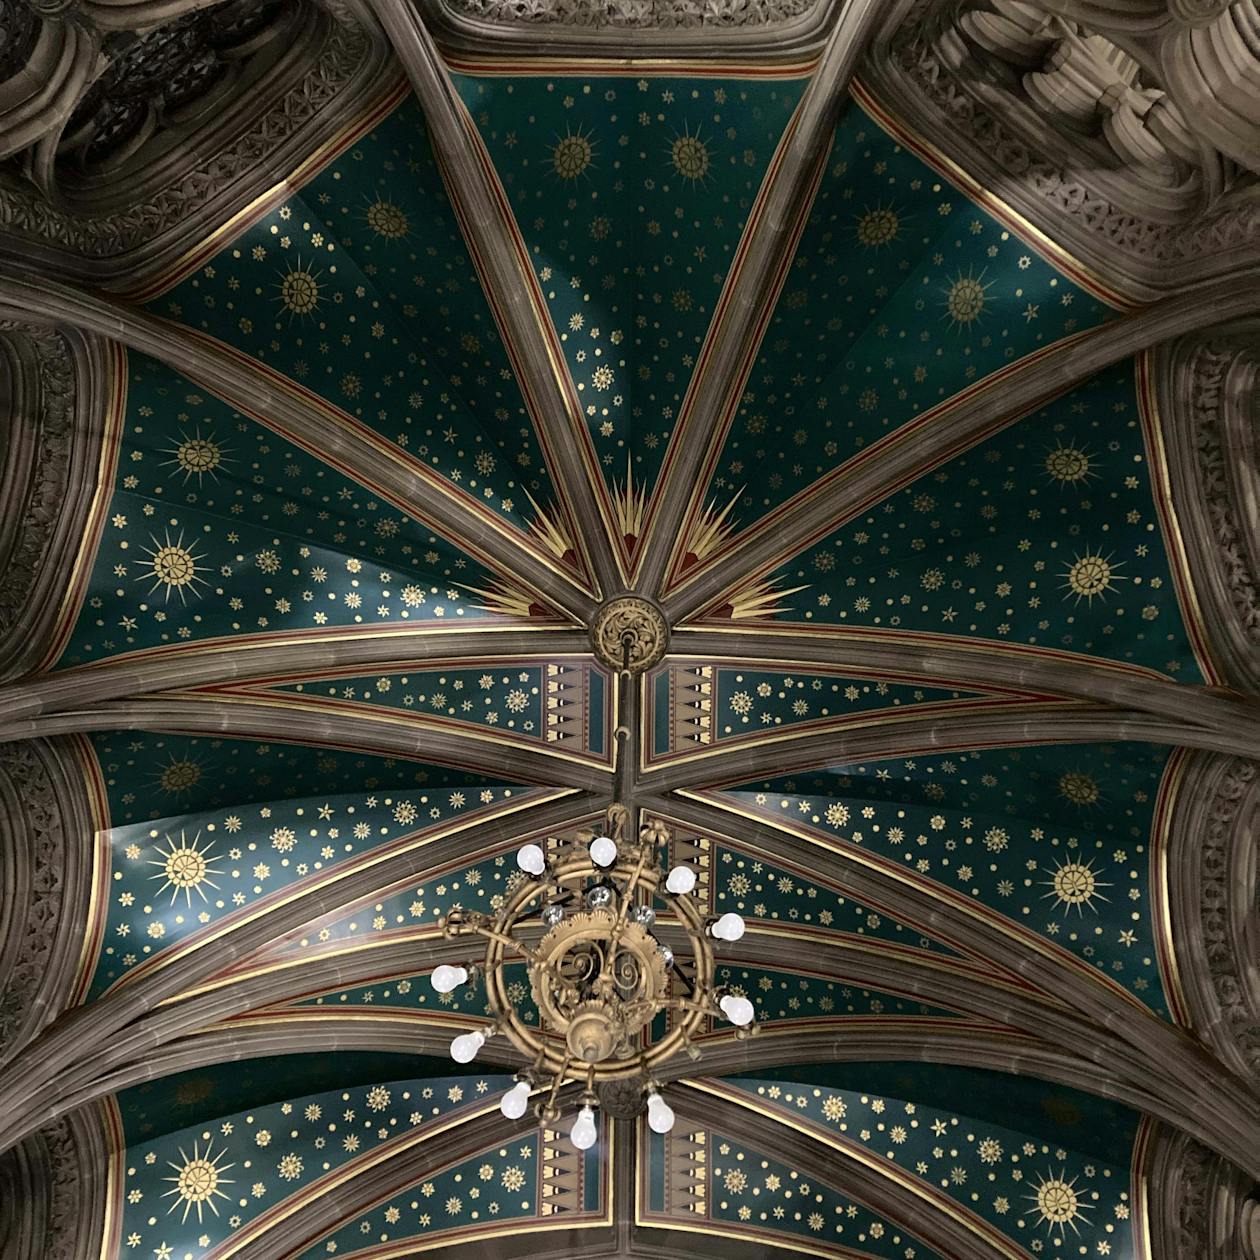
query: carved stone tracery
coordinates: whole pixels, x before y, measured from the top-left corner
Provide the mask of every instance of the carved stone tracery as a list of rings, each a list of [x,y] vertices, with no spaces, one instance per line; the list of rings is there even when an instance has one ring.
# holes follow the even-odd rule
[[[498,24],[563,24],[584,27],[617,27],[633,29],[744,27],[771,25],[801,16],[817,6],[820,0],[450,0],[450,7],[465,15]]]

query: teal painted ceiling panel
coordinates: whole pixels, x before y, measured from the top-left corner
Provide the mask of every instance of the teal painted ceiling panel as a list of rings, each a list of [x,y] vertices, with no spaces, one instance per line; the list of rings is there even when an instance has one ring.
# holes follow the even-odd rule
[[[851,101],[835,132],[823,180],[704,499],[722,507],[738,495],[733,524],[741,531],[879,438],[1010,363],[1113,316],[1113,311],[1067,278],[987,210],[976,204],[886,131],[857,104]]]
[[[1129,361],[1109,369],[880,503],[775,571],[771,583],[780,588],[804,588],[787,597],[780,619],[890,628],[1023,643],[1111,659],[1199,683],[1203,678],[1182,611],[1161,518],[1166,500],[1165,477],[1146,440],[1135,363]]]
[[[1146,744],[1081,745],[974,751],[832,767],[748,784],[716,794],[740,809],[864,849],[939,883],[1059,945],[1129,990],[1160,1015],[1168,1015],[1158,959],[1152,869],[1161,839],[1152,829],[1171,750]]]
[[[460,77],[455,80],[498,172],[532,261],[600,463],[611,487],[625,484],[628,467],[636,488],[653,485],[718,299],[762,179],[806,82],[805,78],[713,78],[560,76]]]
[[[72,666],[126,653],[184,643],[366,626],[429,624],[443,626],[459,620],[484,620],[490,616],[470,587],[485,591],[496,584],[492,576],[459,548],[260,424],[236,412],[162,363],[129,353],[126,412],[113,489],[79,617],[59,663]]]

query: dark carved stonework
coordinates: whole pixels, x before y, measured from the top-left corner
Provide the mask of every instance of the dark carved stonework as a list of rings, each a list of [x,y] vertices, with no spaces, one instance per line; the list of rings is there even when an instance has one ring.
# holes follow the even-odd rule
[[[924,0],[899,10],[900,23],[875,44],[861,76],[892,111],[1053,238],[1119,288],[1145,297],[1260,259],[1260,190],[1226,161],[1213,177],[1213,195],[1184,198],[1180,211],[1150,212],[1155,199],[1148,182],[1132,178],[1118,159],[1102,162],[1085,147],[1064,140],[999,77],[979,67],[953,25],[960,8],[956,0]]]
[[[603,1112],[614,1119],[632,1119],[644,1113],[646,1109],[646,1097],[641,1080],[631,1077],[601,1083],[598,1087],[599,1105]]]
[[[452,0],[450,7],[466,15],[501,24],[534,24],[559,23],[588,27],[650,28],[654,29],[772,25],[796,18],[818,6],[820,0]]]
[[[1260,769],[1255,762],[1200,753],[1187,765],[1169,826],[1168,879],[1172,933],[1177,945],[1177,963],[1194,1028],[1239,1075],[1260,1080],[1260,972],[1255,935],[1258,891],[1257,858],[1260,847]]]
[[[1243,326],[1232,334],[1190,337],[1160,352],[1156,373],[1159,412],[1165,430],[1175,506],[1206,634],[1217,664],[1232,685],[1253,693],[1260,690],[1260,541],[1257,537],[1255,513],[1260,497],[1260,403],[1256,399],[1260,377],[1260,326]]]
[[[608,601],[597,610],[591,629],[592,646],[597,657],[604,665],[617,670],[626,668],[635,674],[654,665],[663,657],[668,645],[669,633],[665,618],[655,604],[639,596],[619,596]]]
[[[92,867],[92,824],[80,773],[69,751],[40,740],[0,744],[0,868],[5,872],[0,894],[0,1062],[5,1060],[69,1003],[69,993],[87,920]]]

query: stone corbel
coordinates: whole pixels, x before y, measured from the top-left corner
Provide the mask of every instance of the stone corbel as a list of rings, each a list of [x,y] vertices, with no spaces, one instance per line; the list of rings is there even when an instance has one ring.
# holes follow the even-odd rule
[[[5,1062],[69,1004],[90,909],[95,826],[74,746],[68,741],[29,741],[0,747],[0,869],[5,873],[0,885],[0,1063]]]
[[[102,1108],[89,1107],[63,1117],[0,1158],[0,1252],[9,1260],[97,1260],[105,1243],[106,1172],[111,1151]]]
[[[100,339],[68,330],[55,330],[0,321],[0,534],[0,678],[14,678],[34,668],[45,653],[56,620],[63,613],[97,485],[106,408],[111,389],[112,360]]]
[[[1254,761],[1195,753],[1186,766],[1169,821],[1167,868],[1168,912],[1176,969],[1194,1031],[1208,1043],[1219,1059],[1241,1077],[1260,1081],[1260,918],[1257,865],[1260,848],[1260,769]]]
[[[1213,334],[1188,335],[1157,352],[1153,372],[1170,473],[1173,503],[1199,607],[1200,621],[1218,667],[1230,685],[1254,695],[1260,693],[1260,322],[1253,321]]]

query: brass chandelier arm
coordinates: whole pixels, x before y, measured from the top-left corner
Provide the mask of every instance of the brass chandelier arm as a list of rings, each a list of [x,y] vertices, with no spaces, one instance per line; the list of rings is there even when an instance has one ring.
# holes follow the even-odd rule
[[[921,476],[1110,365],[1189,330],[1210,327],[1260,311],[1260,279],[1231,277],[1196,288],[1186,295],[1165,299],[1135,314],[1122,317],[1056,345],[1035,360],[1019,365],[1000,381],[959,401],[947,402],[920,433],[918,426],[904,426],[843,464],[733,539],[732,543],[695,568],[662,600],[671,625],[681,625],[749,582],[768,573],[825,534],[845,524],[917,476]]]
[[[382,439],[370,438],[340,422],[332,408],[312,404],[268,380],[251,362],[231,354],[226,346],[137,308],[42,277],[23,273],[10,266],[0,278],[0,314],[33,323],[68,324],[108,337],[165,363],[231,405],[322,459],[332,454],[349,475],[468,551],[477,562],[509,582],[522,583],[578,624],[586,624],[596,602],[551,563],[550,556],[523,531],[509,526],[470,496],[460,496],[421,461]]]
[[[261,679],[276,683],[325,669],[332,672],[358,666],[373,670],[414,669],[427,662],[541,655],[560,657],[585,655],[590,646],[584,631],[563,628],[487,627],[460,626],[458,630],[399,627],[383,631],[356,629],[308,636],[304,641],[179,643],[136,660],[125,655],[90,667],[60,670],[0,687],[0,731],[10,723],[106,701],[230,683],[242,684]]]
[[[524,830],[563,831],[588,815],[599,799],[580,794],[523,807],[516,812],[470,824],[460,821],[427,837],[422,847],[409,848],[317,886],[217,937],[212,948],[195,948],[171,964],[57,1019],[13,1057],[0,1073],[0,1094],[6,1105],[0,1113],[0,1152],[47,1121],[63,1093],[89,1083],[109,1066],[227,1016],[293,996],[284,973],[225,983],[202,999],[180,1002],[179,997],[322,915],[355,904],[382,888],[431,868],[440,869],[495,843],[507,844]],[[380,968],[380,956],[363,960],[339,953],[324,959],[334,984],[362,962]],[[414,943],[404,946],[415,958]]]
[[[1184,1030],[1173,1027],[1100,981],[1093,971],[1014,925],[997,925],[968,904],[958,905],[937,894],[930,882],[909,872],[885,870],[860,850],[847,851],[843,841],[815,843],[779,827],[771,820],[749,820],[715,804],[679,798],[644,801],[644,805],[701,832],[747,842],[811,869],[826,869],[828,881],[862,904],[882,905],[891,915],[911,925],[931,925],[928,932],[988,963],[1001,975],[1015,971],[1067,1016],[1067,1022],[1054,1027],[1017,1018],[1012,998],[990,1009],[1008,1010],[1002,1021],[1038,1035],[1081,1041],[1081,1054],[1124,1069],[1130,1083],[1168,1098],[1182,1118],[1173,1121],[1253,1175],[1260,1176],[1260,1160],[1253,1138],[1260,1129],[1260,1098],[1253,1085],[1234,1075]],[[923,997],[961,1010],[940,993]],[[886,982],[897,984],[897,971],[889,970]]]
[[[847,96],[848,85],[884,7],[875,0],[845,0],[819,62],[789,125],[790,133],[781,146],[781,160],[772,167],[752,211],[714,319],[700,351],[694,376],[666,452],[645,523],[646,540],[634,580],[637,589],[655,598],[662,592],[673,560],[679,559],[686,544],[690,514],[698,510],[708,482],[707,461],[716,459],[766,325],[812,203],[813,187]]]
[[[816,628],[734,624],[730,622],[674,631],[670,652],[708,662],[727,658],[758,669],[781,669],[788,673],[815,665],[849,670],[911,676],[920,681],[965,689],[969,687],[1015,689],[1112,706],[1206,729],[1225,739],[1247,742],[1260,722],[1260,698],[1144,676],[1105,662],[1067,655],[1049,660],[1042,653],[1007,643],[971,643],[960,637],[951,642],[927,635],[891,634],[884,636],[840,626]]]
[[[549,343],[549,318],[528,257],[522,254],[517,230],[494,174],[481,159],[481,141],[450,80],[448,72],[415,5],[389,0],[366,0],[405,69],[423,109],[448,192],[486,296],[514,362],[518,378],[556,486],[580,535],[580,546],[589,559],[598,588],[606,598],[624,585],[609,528],[608,493],[568,370],[556,347]]]

